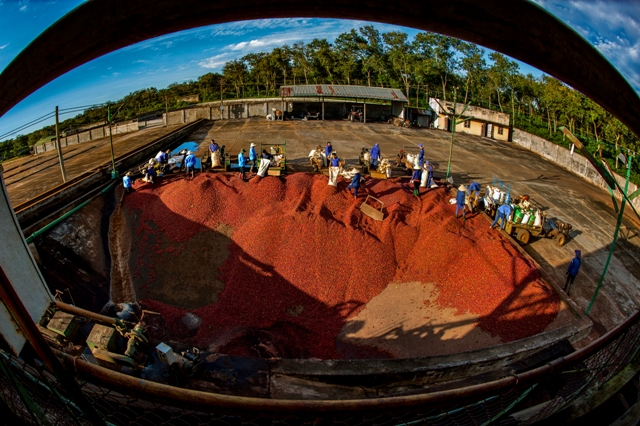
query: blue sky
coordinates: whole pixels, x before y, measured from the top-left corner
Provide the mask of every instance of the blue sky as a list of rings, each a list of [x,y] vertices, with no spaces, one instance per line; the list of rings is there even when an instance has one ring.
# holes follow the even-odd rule
[[[239,22],[200,28],[164,36],[131,46],[104,56],[75,69],[45,86],[24,100],[0,119],[0,136],[21,125],[50,112],[58,105],[61,109],[116,100],[132,91],[151,86],[161,88],[173,83],[196,78],[204,73],[220,71],[224,62],[243,56],[249,52],[268,51],[275,47],[300,41],[308,42],[315,38],[325,38],[331,41],[339,34],[370,23],[362,21],[315,19],[277,19]],[[636,89],[640,91],[640,1],[571,1],[535,0],[542,6],[571,26],[594,45],[614,64]],[[76,0],[0,0],[0,69],[4,69],[18,53],[51,24],[83,2]],[[382,32],[400,29],[412,36],[418,31],[413,29],[375,23],[374,26]],[[541,75],[538,71],[522,63],[520,72]],[[27,133],[51,122],[46,122],[22,132]]]

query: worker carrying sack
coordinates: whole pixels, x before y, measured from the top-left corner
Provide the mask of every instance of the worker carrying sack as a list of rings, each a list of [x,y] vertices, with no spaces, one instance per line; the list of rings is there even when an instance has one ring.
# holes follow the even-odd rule
[[[261,158],[258,170],[257,175],[261,177],[265,177],[268,171],[270,163],[269,159]]]
[[[328,184],[332,186],[337,186],[337,179],[339,174],[340,168],[338,167],[330,167],[329,170],[329,180]]]

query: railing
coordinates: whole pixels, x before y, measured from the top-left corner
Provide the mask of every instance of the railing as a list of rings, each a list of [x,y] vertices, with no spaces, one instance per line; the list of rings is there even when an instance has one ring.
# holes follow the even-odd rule
[[[164,385],[111,371],[63,353],[57,353],[69,371],[73,372],[85,396],[108,424],[230,424],[246,425],[296,424],[394,425],[398,424],[471,425],[505,422],[524,425],[545,419],[572,404],[575,399],[594,389],[598,389],[627,366],[636,355],[640,346],[640,313],[636,312],[623,323],[586,347],[534,369],[480,384],[448,390],[393,397],[345,400],[289,400],[233,396],[191,390]],[[29,424],[90,424],[87,419],[53,375],[36,363],[29,363],[0,350],[0,402],[20,419]],[[525,402],[532,392],[550,381],[555,383],[548,400],[523,421],[508,417],[521,402]]]

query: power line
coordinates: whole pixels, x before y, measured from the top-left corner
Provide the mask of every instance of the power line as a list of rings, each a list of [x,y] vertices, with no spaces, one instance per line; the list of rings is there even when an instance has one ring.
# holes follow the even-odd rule
[[[27,128],[40,123],[46,120],[55,116],[54,111],[43,116],[33,120],[18,127],[4,134],[0,135],[0,139],[4,139],[9,136],[11,136]]]

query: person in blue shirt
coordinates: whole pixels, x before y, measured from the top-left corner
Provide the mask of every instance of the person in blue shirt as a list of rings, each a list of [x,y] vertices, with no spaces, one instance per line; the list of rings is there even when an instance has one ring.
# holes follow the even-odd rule
[[[195,176],[196,157],[195,156],[191,151],[188,151],[185,160],[185,165],[186,169],[187,179],[189,179],[189,175],[191,175],[192,180]]]
[[[131,172],[127,172],[123,178],[123,186],[127,194],[128,193],[132,190],[132,180],[131,178],[132,174]]]
[[[351,173],[355,173],[350,184],[349,184],[347,188],[350,189],[348,190],[353,189],[353,194],[354,198],[357,198],[358,189],[359,189],[361,182],[362,177],[360,172],[358,169],[354,168],[355,169],[352,169]]]
[[[465,209],[466,187],[462,184],[458,189],[457,193],[456,194],[456,209],[455,214],[456,218],[458,218],[458,214],[461,209],[462,213],[462,216],[463,220],[466,220]]]
[[[219,167],[220,165],[219,157],[220,153],[220,149],[218,143],[213,139],[212,138],[209,148],[211,160],[211,167]]]
[[[422,167],[424,163],[424,149],[423,144],[418,144],[418,146],[420,149],[418,156],[419,164],[420,167]]]
[[[238,160],[239,176],[243,181],[245,178],[245,174],[246,158],[244,155],[245,150],[241,149],[238,155]]]
[[[501,225],[501,229],[504,230],[506,223],[506,222],[511,214],[512,210],[511,206],[509,204],[505,203],[497,209],[496,215],[494,220],[490,227],[490,229],[494,229],[492,228],[497,224],[498,220],[502,219]]]
[[[340,170],[340,159],[335,151],[331,153],[331,157],[329,161],[329,178],[328,185],[337,186],[337,180]]]
[[[155,165],[150,162],[147,169],[145,176],[145,182],[153,184],[154,182],[154,177],[156,177],[156,171],[154,166]]]
[[[380,151],[379,144],[377,143],[371,148],[370,153],[370,160],[371,168],[375,170],[378,166],[378,162],[380,158]]]
[[[428,161],[426,161],[427,169],[427,182],[426,184],[427,188],[431,188],[432,187],[434,183],[433,178],[433,168],[430,162]]]
[[[475,191],[475,197],[477,198],[479,194],[480,188],[479,184],[475,181],[471,183],[471,184],[469,187],[469,191]]]
[[[249,161],[251,164],[250,172],[254,172],[254,168],[257,171],[256,163],[257,159],[257,154],[255,148],[255,144],[251,142],[250,146],[249,155]]]
[[[333,148],[331,142],[327,142],[325,149],[323,160],[324,166],[328,166],[330,161],[332,152],[333,152]]]
[[[569,296],[570,289],[578,273],[581,266],[581,250],[575,250],[575,256],[572,260],[568,267],[566,274],[567,278],[564,288],[565,293]]]
[[[422,175],[420,166],[415,165],[413,169],[413,172],[412,177],[410,183],[412,183],[414,188],[413,190],[413,194],[418,197],[420,196],[419,190],[421,179],[421,175]]]
[[[160,163],[161,164],[166,164],[168,160],[167,152],[159,151],[155,158],[156,162]]]

